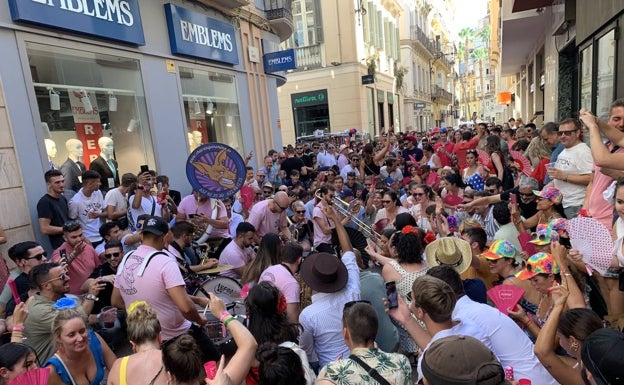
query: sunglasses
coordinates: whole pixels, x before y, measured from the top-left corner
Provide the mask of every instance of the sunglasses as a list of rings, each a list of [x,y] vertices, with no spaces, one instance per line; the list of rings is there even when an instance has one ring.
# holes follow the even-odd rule
[[[557,130],[557,135],[560,136],[570,136],[575,132],[579,130],[577,129],[572,129],[574,130],[558,131]]]
[[[414,193],[411,195],[416,196],[422,196],[425,194],[423,193]]]
[[[33,256],[24,259],[29,260],[35,259],[39,260],[39,261],[45,258],[47,258],[47,251],[46,253],[45,251],[41,253]]]
[[[299,210],[295,211],[296,213],[301,214],[305,214],[305,210]]]
[[[497,191],[497,189],[486,189],[487,192],[492,193],[496,193]]]
[[[261,178],[265,178],[267,176],[265,175],[257,175],[257,177]]]
[[[59,276],[55,278],[50,279],[46,281],[42,282],[40,286],[45,284],[53,282],[57,280],[60,280],[65,281],[69,279],[68,273],[66,271]]]
[[[387,204],[387,203],[391,203],[393,201],[389,200],[382,200],[382,203]]]
[[[361,303],[371,304],[370,301],[364,300],[358,300],[354,301],[350,301],[344,304],[343,312],[350,308],[356,304]]]
[[[287,209],[287,207],[283,207],[275,200],[274,199],[274,203],[283,211]]]
[[[107,260],[108,259],[115,257],[116,258],[120,256],[122,254],[119,252],[115,252],[113,253],[108,253],[104,254],[104,256]]]
[[[534,195],[533,193],[521,193],[520,191],[519,195],[523,197],[530,197]]]

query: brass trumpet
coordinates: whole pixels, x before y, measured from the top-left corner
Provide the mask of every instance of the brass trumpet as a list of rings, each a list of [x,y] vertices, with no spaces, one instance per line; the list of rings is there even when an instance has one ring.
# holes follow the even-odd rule
[[[342,215],[348,218],[357,225],[364,236],[374,241],[380,239],[380,235],[369,225],[356,216],[360,212],[362,205],[356,201],[347,202],[335,196],[334,197],[331,203],[338,211]],[[320,200],[323,199],[320,193],[320,189],[315,191],[315,197]]]

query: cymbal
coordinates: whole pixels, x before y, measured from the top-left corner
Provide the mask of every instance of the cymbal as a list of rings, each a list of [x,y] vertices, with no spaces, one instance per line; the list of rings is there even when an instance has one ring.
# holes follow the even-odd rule
[[[219,266],[197,272],[197,274],[213,274],[217,273],[234,269],[235,268],[231,265],[219,265]]]

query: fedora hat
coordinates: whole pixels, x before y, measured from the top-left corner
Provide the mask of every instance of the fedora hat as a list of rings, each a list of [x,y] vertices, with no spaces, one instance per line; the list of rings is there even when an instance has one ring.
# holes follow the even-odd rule
[[[309,255],[300,266],[300,274],[303,280],[309,287],[318,292],[327,293],[332,293],[340,290],[345,287],[348,279],[348,274],[347,269],[340,259],[332,254],[323,252]]]
[[[427,262],[430,267],[441,265],[451,266],[460,274],[467,270],[471,263],[472,257],[472,251],[469,243],[459,238],[449,237],[443,237],[429,244],[425,249],[425,255]]]

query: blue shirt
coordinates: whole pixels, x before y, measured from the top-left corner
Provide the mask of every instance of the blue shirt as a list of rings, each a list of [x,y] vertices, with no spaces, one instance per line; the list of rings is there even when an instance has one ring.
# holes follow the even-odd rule
[[[564,147],[561,142],[558,142],[556,146],[554,148],[551,155],[550,161],[551,163],[555,163],[556,162],[559,155],[564,149]],[[544,184],[547,184],[551,181],[547,173],[544,180]]]

